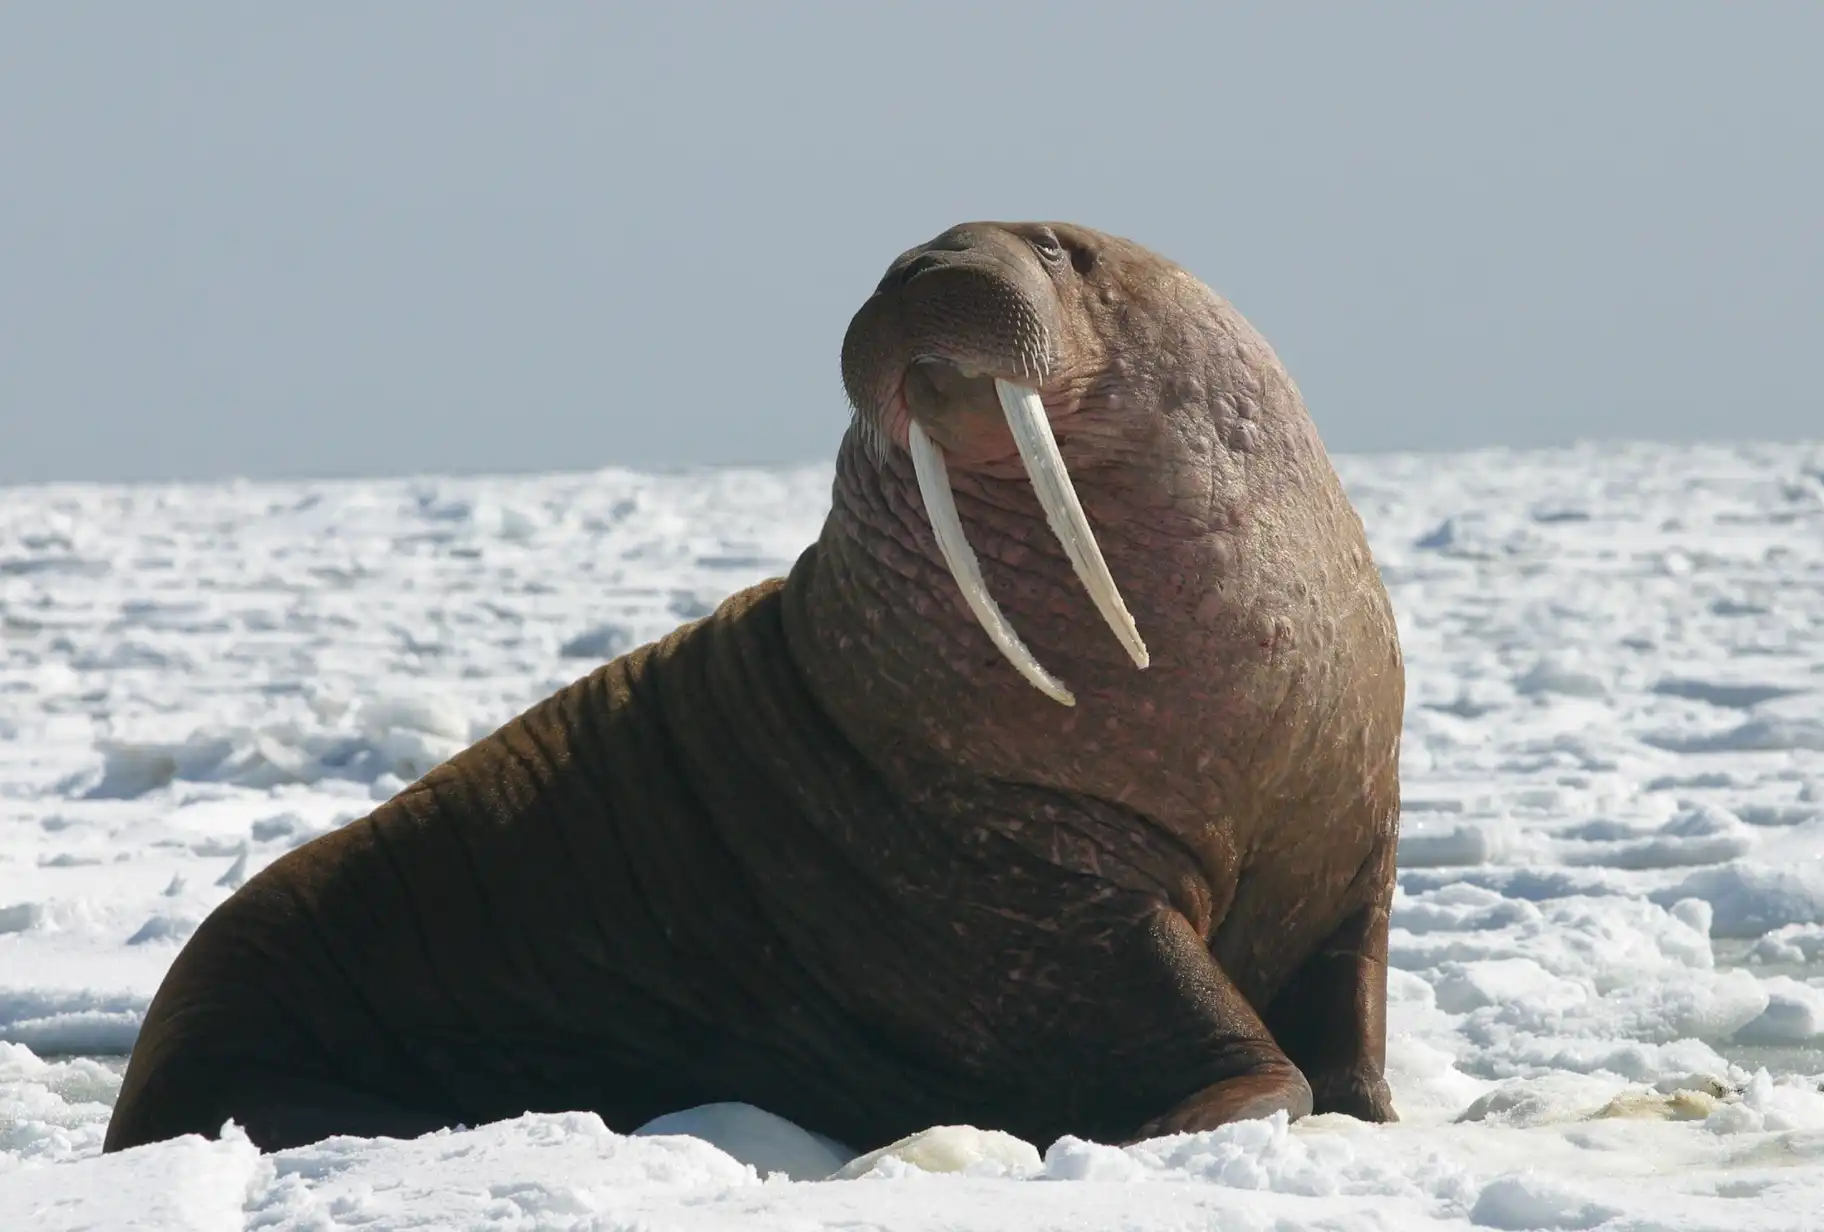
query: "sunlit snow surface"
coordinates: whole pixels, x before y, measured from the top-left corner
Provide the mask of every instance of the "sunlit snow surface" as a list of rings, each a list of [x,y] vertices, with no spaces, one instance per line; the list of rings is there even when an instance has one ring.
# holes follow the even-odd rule
[[[141,1012],[185,936],[235,885],[282,852],[360,814],[448,755],[602,659],[704,612],[733,588],[786,569],[828,508],[828,469],[684,475],[0,490],[0,1160],[0,1228],[710,1228],[1824,1228],[1824,446],[1642,447],[1339,460],[1396,601],[1409,670],[1400,884],[1390,975],[1390,1076],[1403,1123],[1375,1128],[1338,1118],[1253,1123],[1119,1150],[1070,1140],[1024,1145],[966,1133],[940,1135],[827,1182],[769,1177],[695,1137],[611,1135],[591,1114],[541,1116],[408,1142],[339,1140],[263,1158],[233,1132],[99,1158],[100,1137]],[[743,1156],[814,1169],[845,1157],[739,1108],[682,1118]]]

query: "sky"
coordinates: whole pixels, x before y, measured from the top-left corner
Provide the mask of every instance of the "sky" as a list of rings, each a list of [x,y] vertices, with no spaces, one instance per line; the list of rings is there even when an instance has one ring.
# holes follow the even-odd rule
[[[1794,3],[1238,4],[475,3],[459,0],[274,4],[0,2],[0,483],[501,472],[828,459],[848,420],[837,360],[847,320],[897,253],[969,218],[1065,219],[1125,235],[1176,259],[1237,305],[1285,360],[1332,452],[1545,445],[1585,439],[1824,438],[1818,355],[1824,319],[1824,5]]]

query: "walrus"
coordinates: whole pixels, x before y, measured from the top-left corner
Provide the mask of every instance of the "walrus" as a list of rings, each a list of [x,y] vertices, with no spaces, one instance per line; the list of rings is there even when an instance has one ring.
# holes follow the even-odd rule
[[[1387,929],[1395,863],[1404,672],[1395,621],[1367,541],[1293,382],[1268,344],[1230,304],[1176,264],[1133,242],[1073,224],[964,223],[899,256],[850,320],[840,359],[853,417],[840,445],[827,521],[787,574],[732,595],[711,614],[597,668],[430,772],[370,814],[280,857],[218,906],[185,944],[149,1006],[104,1143],[109,1151],[235,1122],[268,1151],[336,1135],[405,1137],[538,1111],[591,1110],[622,1133],[670,1111],[716,1102],[747,1102],[864,1151],[936,1124],[973,1124],[1046,1144],[1065,1134],[1118,1143],[1281,1112],[1395,1119],[1384,1072]]]

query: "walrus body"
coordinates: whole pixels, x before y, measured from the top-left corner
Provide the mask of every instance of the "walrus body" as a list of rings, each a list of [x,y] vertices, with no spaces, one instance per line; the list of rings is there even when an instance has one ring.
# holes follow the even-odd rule
[[[1394,1116],[1383,1075],[1386,930],[1394,867],[1403,676],[1393,619],[1362,533],[1289,378],[1239,314],[1182,271],[1135,245],[1080,228],[972,223],[902,256],[851,325],[843,369],[858,416],[839,457],[830,519],[790,573],[733,596],[714,614],[604,666],[508,723],[372,813],[281,858],[225,901],[186,945],[149,1008],[105,1142],[109,1151],[235,1121],[268,1150],[339,1134],[403,1136],[542,1110],[592,1109],[618,1131],[696,1103],[745,1100],[864,1150],[940,1122],[1002,1128],[1043,1144],[1064,1133],[1114,1141],[1286,1110]],[[1018,379],[1043,403],[1087,516],[1151,655],[1145,672],[1126,661],[1073,575],[984,392]],[[908,442],[924,433],[949,460],[960,521],[1034,653],[1070,679],[1065,705],[1021,680],[958,596],[960,583],[933,542]],[[996,336],[1013,302],[1036,305],[1013,362]]]

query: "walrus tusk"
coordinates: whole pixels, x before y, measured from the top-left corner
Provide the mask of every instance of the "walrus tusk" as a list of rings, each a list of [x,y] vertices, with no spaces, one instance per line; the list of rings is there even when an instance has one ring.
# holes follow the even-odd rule
[[[1076,703],[1072,693],[1038,663],[1004,616],[987,589],[977,559],[963,531],[948,478],[947,466],[941,448],[934,443],[914,418],[909,425],[909,445],[918,484],[938,546],[968,606],[995,645],[1025,679],[1044,694],[1069,707]]]
[[[1008,424],[1049,523],[1100,614],[1141,670],[1149,666],[1150,656],[1110,572],[1079,501],[1055,441],[1042,401],[1036,391],[996,378],[995,387]]]

